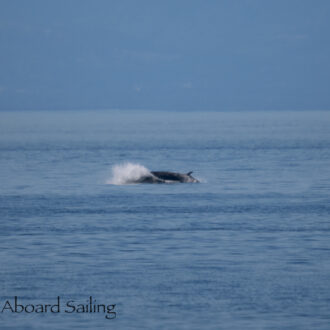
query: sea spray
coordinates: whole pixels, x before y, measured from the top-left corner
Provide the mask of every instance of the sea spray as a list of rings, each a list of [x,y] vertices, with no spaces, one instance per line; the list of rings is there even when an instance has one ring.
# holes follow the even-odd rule
[[[113,166],[112,169],[112,175],[111,179],[107,180],[107,184],[121,185],[133,183],[137,181],[140,177],[151,175],[150,171],[145,167],[139,164],[133,163],[125,163],[123,164],[118,164]]]

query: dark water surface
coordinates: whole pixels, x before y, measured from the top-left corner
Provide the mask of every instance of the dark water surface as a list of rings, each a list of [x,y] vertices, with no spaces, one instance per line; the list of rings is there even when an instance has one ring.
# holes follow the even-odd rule
[[[0,307],[15,296],[26,304],[54,304],[58,295],[63,303],[69,300],[86,304],[90,295],[99,303],[116,305],[117,319],[107,320],[104,313],[47,313],[15,314],[6,309],[0,316],[0,329],[295,329],[330,329],[330,112],[254,112],[217,113],[113,112],[30,112],[0,113]],[[110,185],[112,166],[124,162],[138,163],[152,170],[194,171],[194,176],[202,180],[201,184],[145,185]]]

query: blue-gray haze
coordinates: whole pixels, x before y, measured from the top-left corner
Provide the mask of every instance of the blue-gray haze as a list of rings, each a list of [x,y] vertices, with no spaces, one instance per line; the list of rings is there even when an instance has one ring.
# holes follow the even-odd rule
[[[330,2],[326,0],[286,0],[266,1],[262,0],[220,1],[172,1],[136,1],[36,0],[0,0],[0,110],[51,109],[156,109],[179,110],[271,110],[330,109],[329,89],[330,81]]]

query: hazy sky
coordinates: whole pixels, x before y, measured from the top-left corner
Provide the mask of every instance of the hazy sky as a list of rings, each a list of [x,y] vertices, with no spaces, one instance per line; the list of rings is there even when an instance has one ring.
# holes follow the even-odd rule
[[[199,110],[277,110],[330,109],[330,0],[324,0],[158,0],[0,0],[0,110],[39,109],[106,109],[110,108],[131,109]]]

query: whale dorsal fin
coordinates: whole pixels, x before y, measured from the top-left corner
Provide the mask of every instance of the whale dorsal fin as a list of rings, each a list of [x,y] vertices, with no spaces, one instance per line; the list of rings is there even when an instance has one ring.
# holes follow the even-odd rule
[[[186,174],[189,176],[194,172],[192,171],[191,171]]]

